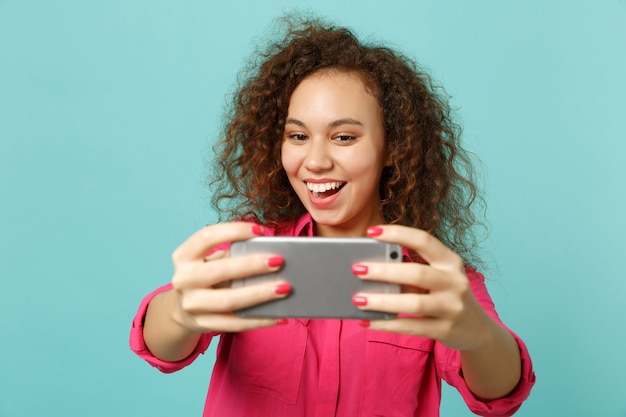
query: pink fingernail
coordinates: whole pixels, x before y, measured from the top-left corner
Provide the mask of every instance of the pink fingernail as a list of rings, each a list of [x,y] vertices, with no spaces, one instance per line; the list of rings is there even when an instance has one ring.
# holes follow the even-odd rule
[[[370,320],[361,320],[360,322],[359,320],[359,325],[366,328],[370,326]]]
[[[288,283],[281,283],[283,284],[279,284],[274,287],[274,293],[278,295],[283,295],[287,294],[291,292],[291,285]]]
[[[383,233],[383,229],[381,227],[375,226],[370,226],[372,227],[368,227],[366,232],[368,236],[374,237],[375,236],[379,236]]]
[[[364,275],[368,273],[368,267],[365,265],[360,264],[356,264],[352,266],[352,270],[353,274],[358,275]]]
[[[363,296],[360,296],[356,295],[352,297],[352,301],[354,305],[359,306],[366,306],[367,304],[367,298]]]
[[[276,319],[276,325],[284,325],[288,323],[288,320],[284,318],[278,318],[280,319]]]
[[[272,268],[281,266],[284,262],[284,259],[280,256],[273,256],[269,258],[267,258],[265,262],[268,267]]]
[[[263,235],[264,231],[264,230],[263,226],[256,224],[254,224],[251,226],[251,230],[253,234],[258,235]]]

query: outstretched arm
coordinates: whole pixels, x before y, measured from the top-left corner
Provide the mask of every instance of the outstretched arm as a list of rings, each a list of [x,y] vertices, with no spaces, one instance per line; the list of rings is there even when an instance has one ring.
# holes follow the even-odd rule
[[[449,347],[460,351],[464,378],[474,395],[486,401],[505,396],[515,388],[521,377],[521,358],[517,343],[511,334],[487,314],[473,295],[462,259],[433,236],[423,231],[402,226],[389,225],[373,227],[367,230],[370,236],[380,240],[398,243],[417,252],[428,264],[404,263],[400,264],[368,263],[355,268],[355,273],[363,279],[391,282],[401,284],[403,288],[402,294],[356,294],[354,301],[359,308],[398,313],[399,317],[393,320],[377,320],[370,323],[372,329],[423,336],[437,340]]]
[[[264,232],[260,226],[242,222],[234,222],[207,226],[193,235],[173,253],[174,273],[172,281],[173,289],[157,295],[151,302],[147,310],[143,332],[145,343],[152,354],[161,360],[175,362],[184,359],[192,353],[202,333],[219,332],[235,332],[276,325],[279,321],[272,319],[257,319],[236,317],[232,312],[245,307],[287,296],[285,282],[270,282],[234,289],[228,288],[231,280],[270,272],[279,269],[281,262],[277,262],[276,257],[270,255],[253,255],[236,259],[230,258],[225,251],[217,251],[207,258],[206,254],[219,244],[251,238]]]

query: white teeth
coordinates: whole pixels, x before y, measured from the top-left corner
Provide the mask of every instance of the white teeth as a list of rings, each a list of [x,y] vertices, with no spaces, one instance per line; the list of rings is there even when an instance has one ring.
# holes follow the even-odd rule
[[[340,187],[343,183],[341,182],[316,183],[310,183],[306,183],[308,189],[313,192],[316,193],[320,193]]]

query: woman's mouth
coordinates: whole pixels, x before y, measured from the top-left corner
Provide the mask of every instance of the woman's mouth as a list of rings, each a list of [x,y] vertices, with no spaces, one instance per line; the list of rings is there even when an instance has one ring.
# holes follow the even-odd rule
[[[307,189],[311,192],[314,198],[319,199],[323,199],[331,196],[337,193],[346,183],[344,182],[330,181],[332,182],[320,183],[316,183],[306,182]]]

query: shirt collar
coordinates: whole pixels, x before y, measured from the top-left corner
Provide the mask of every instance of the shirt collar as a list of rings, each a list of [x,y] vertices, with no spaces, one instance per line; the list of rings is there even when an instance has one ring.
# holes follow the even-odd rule
[[[293,234],[295,236],[314,236],[313,229],[314,231],[313,224],[313,220],[310,214],[307,212],[298,219],[294,227]]]

